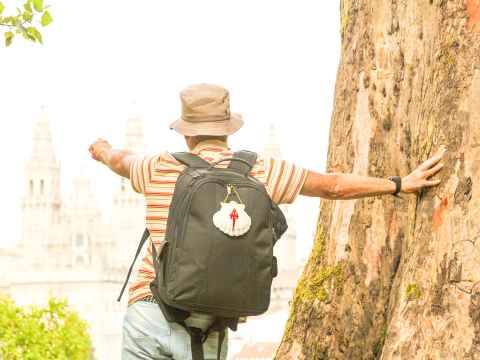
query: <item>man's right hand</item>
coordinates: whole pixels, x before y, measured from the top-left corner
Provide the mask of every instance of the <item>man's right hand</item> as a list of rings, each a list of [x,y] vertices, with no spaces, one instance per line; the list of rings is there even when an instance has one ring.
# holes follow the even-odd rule
[[[99,138],[99,139],[90,145],[89,150],[90,153],[92,158],[100,162],[106,163],[104,158],[102,158],[102,154],[106,151],[112,150],[112,146],[106,140]]]
[[[425,161],[421,164],[412,172],[408,175],[402,178],[401,192],[406,193],[413,193],[418,191],[424,187],[429,187],[438,185],[440,182],[440,180],[427,180],[427,178],[432,176],[438,172],[443,166],[443,163],[439,163],[446,151],[445,145],[441,145],[435,154],[430,158]]]
[[[130,168],[132,164],[136,159],[136,155],[132,151],[126,150],[114,150],[110,144],[105,140],[100,138],[92,144],[89,148],[90,153],[92,158],[100,162],[109,167],[112,171],[121,176],[126,178],[130,178]]]

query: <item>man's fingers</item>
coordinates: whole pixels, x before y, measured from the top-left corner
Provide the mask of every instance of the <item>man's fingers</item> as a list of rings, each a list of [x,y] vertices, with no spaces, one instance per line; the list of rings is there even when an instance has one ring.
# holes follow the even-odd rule
[[[442,156],[438,154],[436,154],[436,155],[428,159],[422,163],[419,167],[420,169],[424,171],[429,169],[441,160]]]
[[[425,183],[425,186],[434,186],[438,185],[441,181],[442,180],[432,180],[428,181],[428,179]]]
[[[425,161],[418,167],[419,169],[424,171],[429,169],[441,160],[445,152],[446,151],[438,151],[435,155]]]
[[[443,167],[443,163],[439,163],[434,166],[434,167],[427,170],[426,170],[425,174],[427,178],[435,174]]]

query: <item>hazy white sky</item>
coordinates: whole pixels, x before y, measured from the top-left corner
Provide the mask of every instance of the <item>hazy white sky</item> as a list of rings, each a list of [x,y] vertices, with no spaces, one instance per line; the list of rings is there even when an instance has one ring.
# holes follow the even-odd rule
[[[31,151],[32,125],[38,118],[41,104],[47,106],[57,157],[62,167],[62,190],[67,195],[73,179],[82,169],[92,177],[100,205],[108,212],[112,187],[118,183],[115,176],[89,158],[88,145],[98,137],[106,138],[117,148],[123,145],[126,120],[129,114],[129,104],[134,98],[145,122],[146,140],[150,151],[184,149],[182,138],[168,129],[168,124],[180,115],[179,91],[189,84],[200,82],[218,83],[230,90],[232,111],[243,114],[245,125],[230,141],[231,147],[261,150],[271,122],[276,125],[285,158],[298,164],[319,171],[325,170],[334,86],[340,51],[339,20],[339,0],[320,1],[316,0],[207,0],[145,1],[108,0],[94,1],[48,0],[55,22],[44,31],[45,46],[27,44],[19,39],[8,49],[0,48],[1,83],[0,88],[0,147],[3,173],[0,190],[2,217],[2,236],[0,245],[10,245],[20,237],[20,200],[25,187],[24,164]],[[319,203],[315,200],[298,202],[300,236],[310,239]]]

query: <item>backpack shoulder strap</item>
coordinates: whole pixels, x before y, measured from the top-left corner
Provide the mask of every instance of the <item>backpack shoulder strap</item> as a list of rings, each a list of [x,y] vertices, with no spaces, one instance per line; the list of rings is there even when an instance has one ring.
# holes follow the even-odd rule
[[[176,160],[189,167],[198,168],[205,168],[210,166],[210,165],[207,161],[202,159],[201,157],[195,154],[188,152],[174,152],[176,153],[171,153],[171,154]]]
[[[147,228],[145,228],[145,230],[138,246],[136,254],[128,272],[126,279],[124,283],[117,301],[120,302],[121,298],[126,287],[132,271],[133,267],[138,256],[144,244],[148,238],[150,234]]]
[[[257,153],[251,151],[245,150],[234,152],[233,157],[242,159],[248,162],[251,165],[247,166],[246,164],[239,161],[231,161],[228,167],[228,169],[232,169],[242,173],[244,174],[248,174],[251,170],[255,164],[257,159]]]

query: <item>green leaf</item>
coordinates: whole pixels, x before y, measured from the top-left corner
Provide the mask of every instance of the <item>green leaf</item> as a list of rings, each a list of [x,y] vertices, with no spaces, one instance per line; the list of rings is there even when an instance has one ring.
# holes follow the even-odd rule
[[[43,10],[43,0],[32,0],[33,5],[34,9],[38,12],[42,12]]]
[[[34,37],[25,30],[27,29],[22,29],[22,33],[21,31],[23,37],[25,38],[23,39],[29,40],[35,42],[36,42],[36,41],[35,37]]]
[[[5,44],[7,47],[10,46],[13,40],[14,36],[13,32],[9,31],[4,33],[5,40]]]
[[[28,27],[27,29],[26,27],[27,34],[34,38],[37,41],[42,44],[43,44],[43,41],[41,33],[34,27]]]
[[[41,19],[41,25],[44,27],[49,25],[53,20],[53,19],[49,11],[45,11],[42,16]]]
[[[33,13],[28,11],[25,11],[22,15],[22,16],[24,20],[25,21],[30,23],[32,21],[33,17]]]
[[[17,18],[18,17],[8,16],[2,18],[2,23],[7,24],[13,26],[17,26],[18,23]]]
[[[23,6],[26,11],[29,12],[33,12],[32,6],[31,6],[30,2],[26,2]]]
[[[0,14],[2,14],[5,8],[5,7],[1,1],[0,3]]]

